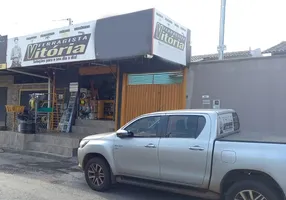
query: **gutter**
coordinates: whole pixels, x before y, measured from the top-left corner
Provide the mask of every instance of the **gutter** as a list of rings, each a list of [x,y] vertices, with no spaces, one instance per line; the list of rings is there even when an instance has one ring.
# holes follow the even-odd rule
[[[42,76],[40,75],[27,72],[20,71],[12,69],[7,68],[7,71],[9,71],[21,74],[32,76],[41,78],[46,79],[50,79],[50,78],[46,76]]]

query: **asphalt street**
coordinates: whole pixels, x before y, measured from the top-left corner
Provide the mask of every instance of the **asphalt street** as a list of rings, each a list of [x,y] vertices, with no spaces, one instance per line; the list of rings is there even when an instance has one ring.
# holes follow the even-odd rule
[[[168,200],[198,200],[200,199],[170,193],[126,185],[117,185],[112,189],[105,193],[101,193],[93,191],[86,185],[82,172],[78,169],[77,164],[75,159],[61,160],[35,156],[23,155],[5,152],[0,154],[0,199],[11,200],[77,200],[81,199],[88,200],[153,200],[161,199]]]

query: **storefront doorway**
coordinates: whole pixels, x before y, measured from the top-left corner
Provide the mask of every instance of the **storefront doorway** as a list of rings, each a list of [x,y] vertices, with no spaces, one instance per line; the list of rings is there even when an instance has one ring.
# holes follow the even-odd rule
[[[124,74],[123,81],[122,103],[121,124],[122,125],[134,118],[142,114],[159,111],[168,110],[183,109],[185,106],[184,102],[185,100],[184,96],[183,77],[183,71],[175,71],[173,72],[147,73],[137,74]]]
[[[84,120],[108,120],[115,121],[115,112],[116,90],[116,68],[104,67],[97,67],[92,71],[89,67],[89,72],[80,69],[79,89],[80,90],[79,101],[77,119]]]

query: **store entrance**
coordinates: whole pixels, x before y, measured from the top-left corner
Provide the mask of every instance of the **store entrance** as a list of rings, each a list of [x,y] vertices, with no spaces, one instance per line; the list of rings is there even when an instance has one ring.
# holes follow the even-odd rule
[[[80,76],[80,92],[77,118],[83,120],[115,120],[115,110],[116,88],[116,79],[113,73],[109,73],[110,74],[86,75]]]

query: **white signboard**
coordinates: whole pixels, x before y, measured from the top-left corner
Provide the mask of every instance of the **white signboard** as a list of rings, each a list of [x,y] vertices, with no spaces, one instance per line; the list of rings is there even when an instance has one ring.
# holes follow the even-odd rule
[[[220,134],[222,134],[232,132],[234,131],[234,124],[233,117],[232,113],[227,113],[225,114],[220,114],[219,117],[219,124],[220,128],[219,126]]]
[[[153,54],[163,58],[179,64],[186,65],[186,56],[187,34],[187,29],[160,12],[156,9],[154,10],[153,35]]]
[[[78,84],[79,86],[78,82],[72,82],[71,84],[70,82],[69,91],[72,92],[78,92]]]
[[[95,45],[94,38],[96,23],[96,21],[89,22],[61,28],[39,33],[31,35],[13,38],[8,39],[7,56],[7,67],[9,68],[30,66],[39,65],[60,63],[73,62],[88,60],[92,60],[96,59],[95,54]]]
[[[213,109],[220,109],[220,104],[221,106],[220,100],[216,99],[217,100],[213,100]]]

